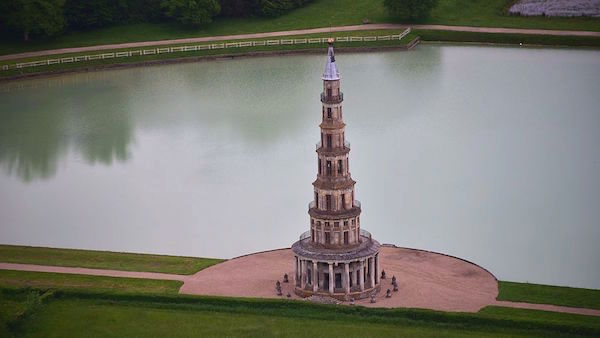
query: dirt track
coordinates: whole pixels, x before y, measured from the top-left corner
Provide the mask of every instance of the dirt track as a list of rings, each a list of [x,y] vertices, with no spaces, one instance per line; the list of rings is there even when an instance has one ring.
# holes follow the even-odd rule
[[[407,25],[395,24],[369,24],[365,25],[358,25],[318,28],[271,32],[205,37],[149,41],[126,43],[56,49],[5,55],[0,56],[0,61],[14,59],[62,54],[125,48],[132,48],[176,44],[193,43],[239,39],[247,39],[307,34],[334,32],[342,32],[362,30],[395,29],[404,29],[408,27]],[[412,29],[441,30],[469,32],[492,33],[530,34],[541,35],[578,36],[593,36],[600,37],[600,32],[588,31],[578,31],[556,30],[506,28],[437,25],[412,25]]]

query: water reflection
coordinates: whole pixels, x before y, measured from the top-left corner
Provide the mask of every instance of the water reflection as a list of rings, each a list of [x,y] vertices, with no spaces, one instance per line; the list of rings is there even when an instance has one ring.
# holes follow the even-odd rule
[[[16,175],[24,181],[52,178],[56,173],[58,162],[72,150],[77,152],[90,164],[96,163],[111,164],[114,160],[125,161],[130,157],[128,148],[133,139],[133,132],[127,105],[127,93],[105,84],[91,86],[78,82],[77,86],[67,85],[59,87],[50,86],[45,89],[36,88],[32,91],[20,90],[3,94],[0,103],[0,161],[6,172]]]

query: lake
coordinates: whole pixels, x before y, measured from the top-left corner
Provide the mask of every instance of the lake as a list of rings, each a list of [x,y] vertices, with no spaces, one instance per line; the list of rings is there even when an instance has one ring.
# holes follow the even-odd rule
[[[0,243],[229,258],[252,252],[290,246],[309,226],[308,206],[317,169],[315,144],[319,139],[321,75],[327,58],[325,48],[322,55],[299,55],[225,60],[73,74],[0,84]],[[361,225],[383,243],[442,252],[470,260],[488,269],[501,280],[600,288],[600,51],[422,44],[410,52],[338,53],[336,60],[341,73],[347,140],[351,142],[350,170],[356,182],[356,197],[362,204]]]

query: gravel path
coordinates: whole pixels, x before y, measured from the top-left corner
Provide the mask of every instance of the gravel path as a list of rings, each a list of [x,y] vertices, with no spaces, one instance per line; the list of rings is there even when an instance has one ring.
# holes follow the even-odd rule
[[[527,309],[539,310],[557,312],[586,315],[595,316],[600,316],[600,310],[595,309],[579,308],[560,306],[545,304],[539,304],[519,302],[503,301],[495,301],[492,305],[505,307],[509,307]]]
[[[596,316],[600,316],[600,310],[540,304],[502,301],[497,301],[498,287],[496,278],[486,270],[472,263],[450,256],[421,250],[383,246],[380,251],[381,267],[386,271],[387,279],[381,280],[383,290],[377,296],[377,302],[373,304],[367,299],[356,301],[358,305],[370,307],[388,307],[423,308],[444,311],[476,312],[487,305],[550,311]],[[239,297],[282,298],[276,295],[275,284],[277,280],[282,281],[284,272],[289,275],[290,283],[281,283],[284,296],[289,292],[293,299],[301,299],[293,293],[293,254],[290,248],[252,254],[232,259],[204,269],[193,275],[182,275],[158,273],[20,264],[0,263],[0,269],[11,270],[75,274],[181,281],[185,283],[178,292],[185,294]],[[399,286],[399,292],[393,292],[393,298],[385,298],[385,292],[388,288],[392,289],[391,276],[396,276]]]
[[[284,31],[220,36],[164,40],[138,42],[80,47],[56,49],[5,55],[0,56],[0,61],[4,60],[60,54],[106,50],[110,49],[131,48],[166,45],[190,43],[198,43],[202,42],[241,39],[248,39],[308,34],[334,32],[344,32],[362,30],[397,29],[404,29],[409,26],[398,24],[369,24],[363,25],[344,26]],[[440,25],[412,25],[412,29],[442,30],[472,32],[495,33],[506,33],[548,35],[575,36],[593,36],[600,37],[600,32],[532,29],[497,28],[487,27],[456,26]]]
[[[189,276],[182,275],[148,272],[126,271],[118,270],[96,269],[72,267],[49,266],[41,265],[26,264],[4,263],[0,263],[0,269],[7,270],[27,271],[38,272],[46,272],[72,274],[102,276],[119,277],[136,278],[160,280],[168,280],[185,281]]]

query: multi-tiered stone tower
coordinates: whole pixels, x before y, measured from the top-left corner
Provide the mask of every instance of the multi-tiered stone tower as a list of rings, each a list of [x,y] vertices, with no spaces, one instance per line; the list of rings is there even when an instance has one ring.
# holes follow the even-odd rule
[[[380,289],[379,280],[379,243],[366,231],[361,229],[360,222],[361,205],[354,197],[354,186],[356,182],[352,179],[349,170],[349,159],[350,145],[345,140],[342,106],[343,95],[340,89],[340,79],[335,60],[332,41],[330,41],[327,63],[322,77],[323,83],[323,92],[321,96],[322,107],[321,140],[316,146],[318,158],[318,170],[317,179],[313,182],[314,190],[314,200],[309,204],[310,230],[301,235],[300,240],[293,244],[292,248],[295,255],[295,293],[303,297],[315,294],[331,296],[342,300],[363,298]]]

